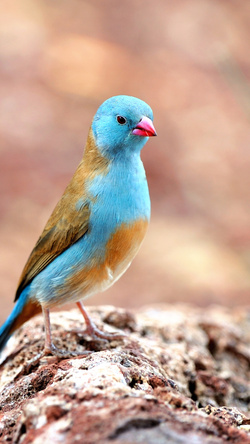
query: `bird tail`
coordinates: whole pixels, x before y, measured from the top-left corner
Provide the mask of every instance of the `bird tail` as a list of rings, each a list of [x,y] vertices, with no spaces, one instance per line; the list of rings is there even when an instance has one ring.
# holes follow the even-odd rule
[[[24,323],[34,316],[42,311],[41,306],[37,303],[28,297],[29,289],[30,288],[26,287],[21,294],[13,310],[5,322],[0,328],[0,352],[1,352],[9,338],[14,332],[16,330]]]

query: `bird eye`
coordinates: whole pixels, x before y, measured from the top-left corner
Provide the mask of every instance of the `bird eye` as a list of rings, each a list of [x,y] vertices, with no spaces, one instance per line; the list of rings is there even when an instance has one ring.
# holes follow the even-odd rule
[[[127,120],[125,117],[118,115],[116,118],[117,122],[121,125],[122,125],[126,124]]]

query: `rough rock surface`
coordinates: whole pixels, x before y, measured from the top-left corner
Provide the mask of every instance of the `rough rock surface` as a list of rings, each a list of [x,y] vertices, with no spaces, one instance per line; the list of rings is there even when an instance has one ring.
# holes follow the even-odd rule
[[[56,313],[52,315],[54,343],[59,347],[80,352],[90,349],[90,354],[59,360],[54,357],[43,358],[38,364],[28,367],[26,363],[42,349],[44,337],[42,317],[38,317],[23,326],[9,342],[0,371],[0,442],[7,442],[27,444],[54,443],[142,443],[146,444],[177,443],[213,444],[222,443],[250,443],[250,421],[249,414],[250,386],[249,382],[250,352],[248,347],[250,336],[250,318],[248,309],[229,310],[219,307],[214,307],[204,310],[188,306],[172,306],[163,305],[143,309],[134,313],[109,307],[93,308],[89,310],[97,324],[106,331],[122,330],[128,335],[125,340],[111,343],[96,341],[81,334],[82,321],[77,311]]]

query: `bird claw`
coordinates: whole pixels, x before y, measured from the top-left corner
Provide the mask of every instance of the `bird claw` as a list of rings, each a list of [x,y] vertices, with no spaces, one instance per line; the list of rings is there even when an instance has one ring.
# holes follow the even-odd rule
[[[90,337],[94,339],[98,339],[99,341],[106,340],[110,341],[123,339],[127,336],[123,333],[106,333],[98,329],[98,328],[92,320],[86,311],[81,301],[80,301],[76,303],[78,307],[84,318],[86,324],[86,328],[82,333],[82,334],[86,334],[90,336]]]
[[[126,338],[126,335],[123,333],[115,333],[117,332],[111,333],[106,333],[100,330],[97,326],[92,323],[92,324],[87,326],[87,327],[83,332],[84,336],[86,334],[90,336],[91,338],[96,339],[103,341],[107,341],[120,340]]]
[[[26,363],[21,372],[23,374],[29,374],[32,367],[34,367],[39,363],[42,358],[50,356],[57,358],[57,360],[63,359],[67,359],[82,356],[86,356],[93,353],[93,351],[85,350],[80,352],[74,351],[66,351],[59,349],[52,343],[50,344],[46,344],[42,352],[37,354],[37,355]],[[94,339],[105,342],[106,341],[121,340],[126,338],[126,334],[122,333],[106,333],[102,331],[92,322],[91,324],[87,326],[83,333],[88,335]]]
[[[58,349],[54,344],[53,345],[52,343],[50,347],[46,346],[43,351],[27,362],[24,366],[21,372],[23,374],[29,374],[32,367],[34,367],[39,363],[42,358],[50,356],[57,358],[56,360],[71,358],[88,355],[92,353],[92,351],[87,351],[87,350],[80,352],[75,352],[73,351],[71,352]]]
[[[78,356],[82,356],[87,355],[93,353],[90,351],[86,350],[81,352],[73,351],[66,351],[58,349],[54,344],[49,345],[51,346],[45,346],[44,350],[41,357],[48,356],[52,355],[60,359],[65,358],[70,358]]]

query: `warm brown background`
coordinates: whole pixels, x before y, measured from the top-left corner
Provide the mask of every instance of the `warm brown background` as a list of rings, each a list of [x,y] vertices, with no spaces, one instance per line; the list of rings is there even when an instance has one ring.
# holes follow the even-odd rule
[[[250,290],[250,134],[249,129],[250,107],[250,42],[250,2],[245,0],[128,0],[121,2],[114,0],[53,0],[2,0],[0,8],[0,179],[0,280],[1,318],[5,318],[11,307],[17,281],[25,262],[47,219],[79,162],[90,122],[97,108],[104,99],[120,93],[137,96],[150,104],[154,111],[158,138],[149,141],[143,153],[152,199],[152,221],[147,237],[139,254],[127,274],[109,291],[88,301],[92,304],[114,304],[124,306],[136,306],[165,301],[191,301],[199,304],[218,303],[233,305],[249,303]]]

